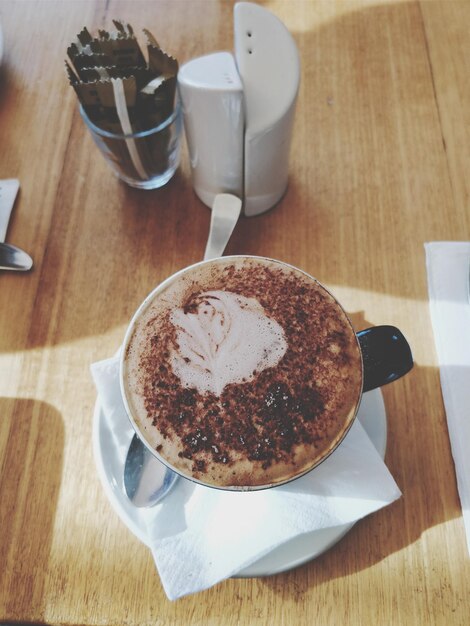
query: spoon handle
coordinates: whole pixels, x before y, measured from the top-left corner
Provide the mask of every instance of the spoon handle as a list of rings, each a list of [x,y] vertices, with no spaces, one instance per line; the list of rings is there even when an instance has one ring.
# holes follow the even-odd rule
[[[242,202],[237,196],[224,193],[216,196],[213,204],[209,234],[204,255],[204,260],[220,257],[223,253],[237,222],[241,211]]]

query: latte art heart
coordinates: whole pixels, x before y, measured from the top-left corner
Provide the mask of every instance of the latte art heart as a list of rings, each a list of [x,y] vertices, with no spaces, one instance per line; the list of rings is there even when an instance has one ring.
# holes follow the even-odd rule
[[[267,316],[261,304],[254,298],[248,298],[235,293],[224,291],[208,291],[198,296],[197,302],[187,310],[180,308],[173,311],[170,320],[177,329],[177,344],[172,351],[170,361],[173,371],[184,387],[197,389],[199,393],[209,392],[219,396],[226,385],[233,383],[241,383],[251,380],[255,373],[277,365],[288,349],[283,328],[274,320]]]

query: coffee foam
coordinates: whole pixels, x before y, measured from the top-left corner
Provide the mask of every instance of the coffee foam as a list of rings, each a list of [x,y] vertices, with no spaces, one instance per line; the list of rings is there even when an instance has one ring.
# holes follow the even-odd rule
[[[201,293],[195,302],[196,312],[189,312],[181,307],[171,313],[170,320],[177,329],[177,349],[172,350],[170,361],[174,372],[185,388],[195,388],[200,393],[210,392],[219,396],[226,385],[234,383],[241,384],[253,379],[254,375],[270,367],[276,366],[288,349],[283,328],[274,320],[270,319],[259,302],[254,298],[249,298],[234,293],[217,290]]]
[[[301,271],[276,261],[254,257],[228,257],[193,266],[164,282],[143,305],[128,334],[122,367],[123,385],[128,410],[138,431],[162,460],[187,477],[218,487],[244,489],[280,483],[307,472],[330,452],[342,438],[354,419],[362,388],[362,363],[356,336],[345,313],[330,294],[316,281]],[[228,367],[232,341],[217,350],[238,310],[245,311],[254,324],[240,323],[233,337],[251,338],[238,354],[236,367]],[[202,374],[207,365],[200,344],[210,357],[222,349],[226,372],[215,377]],[[261,348],[262,343],[269,347],[267,356]],[[195,336],[198,344],[196,351],[192,343]]]

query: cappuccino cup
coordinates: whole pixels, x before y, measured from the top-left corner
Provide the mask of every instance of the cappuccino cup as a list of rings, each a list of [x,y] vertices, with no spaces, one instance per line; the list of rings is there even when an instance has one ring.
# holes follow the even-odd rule
[[[414,366],[410,348],[402,333],[393,326],[379,326],[356,332],[342,306],[320,282],[301,270],[278,260],[253,256],[228,256],[201,262],[175,273],[149,294],[133,316],[125,336],[120,364],[120,380],[123,402],[135,432],[156,458],[185,478],[210,487],[241,491],[262,489],[286,483],[307,473],[317,466],[337,448],[353,424],[364,392],[393,381],[407,373]]]

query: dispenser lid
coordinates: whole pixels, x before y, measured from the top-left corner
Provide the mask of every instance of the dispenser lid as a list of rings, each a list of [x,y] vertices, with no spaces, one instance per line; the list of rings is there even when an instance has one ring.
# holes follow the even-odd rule
[[[242,91],[243,87],[232,53],[222,51],[193,59],[184,64],[180,69],[178,73],[178,81],[194,88],[202,90],[221,91]]]
[[[262,7],[250,2],[238,2],[234,8],[234,27],[236,64],[243,83],[246,107],[247,134],[257,134],[277,123],[287,112],[296,98],[300,80],[300,61],[296,44],[292,36],[282,21],[273,14]]]

